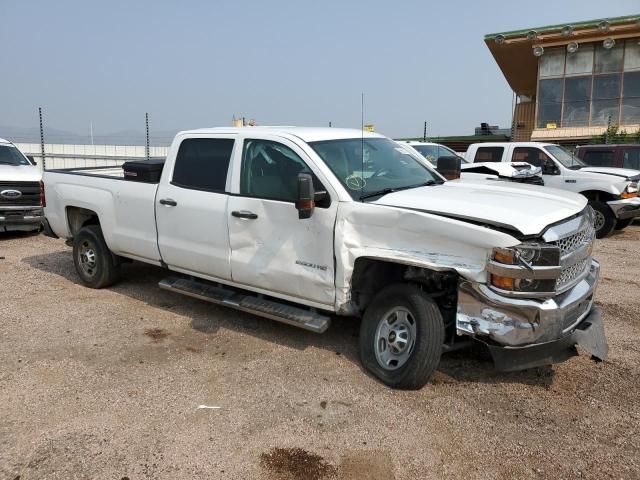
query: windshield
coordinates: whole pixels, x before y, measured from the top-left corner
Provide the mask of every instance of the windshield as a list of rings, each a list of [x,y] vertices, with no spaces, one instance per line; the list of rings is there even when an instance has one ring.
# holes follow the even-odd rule
[[[556,145],[549,146],[545,146],[544,149],[563,165],[567,168],[576,170],[581,168],[587,166],[585,163],[572,153],[560,146]]]
[[[437,174],[432,172],[402,147],[391,140],[386,138],[356,138],[347,139],[311,142],[311,146],[346,188],[355,201],[377,192],[386,193],[397,190],[420,186],[431,183],[442,183],[442,179]]]
[[[0,165],[15,165],[13,166],[31,165],[27,158],[15,147],[11,145],[0,145]]]
[[[431,163],[435,165],[439,157],[445,156],[449,156],[458,157],[457,153],[445,146],[439,145],[421,145],[409,144],[422,155]]]

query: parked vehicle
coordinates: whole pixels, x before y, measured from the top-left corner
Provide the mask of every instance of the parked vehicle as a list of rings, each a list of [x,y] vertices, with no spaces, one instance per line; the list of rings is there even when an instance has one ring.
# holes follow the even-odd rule
[[[576,150],[576,155],[585,163],[590,166],[601,167],[613,167],[640,170],[640,144],[619,144],[617,145],[592,145],[578,146]]]
[[[583,196],[526,185],[446,182],[435,170],[398,147],[396,143],[380,134],[337,128],[256,127],[203,129],[178,133],[173,142],[158,181],[153,181],[154,166],[134,169],[144,177],[126,175],[118,168],[51,170],[44,172],[46,233],[73,241],[73,258],[79,278],[90,288],[104,288],[117,281],[124,258],[164,267],[174,275],[160,282],[160,288],[252,313],[317,332],[326,331],[332,315],[361,317],[360,355],[363,366],[384,383],[395,388],[420,388],[436,369],[442,353],[474,339],[487,345],[499,369],[514,370],[562,361],[574,354],[577,343],[598,359],[606,358],[607,348],[600,311],[592,305],[600,267],[590,254],[594,235],[591,213]]]
[[[523,161],[541,167],[545,186],[580,193],[586,197],[595,214],[595,226],[598,239],[605,237],[615,229],[624,229],[635,217],[640,216],[640,198],[638,198],[638,182],[640,178],[640,171],[620,168],[590,167],[569,151],[558,145],[549,143],[527,142],[472,143],[465,155],[466,160],[474,163]]]
[[[437,168],[439,159],[444,158],[461,158],[461,180],[466,181],[474,181],[493,180],[510,181],[540,185],[544,185],[542,177],[541,169],[524,162],[486,163],[469,163],[466,159],[446,146],[435,143],[411,141],[398,141],[399,144],[409,148],[423,156],[433,166]]]
[[[8,141],[0,138],[0,232],[13,231],[36,231],[41,228],[43,216],[41,200],[41,170],[19,150],[15,145]]]

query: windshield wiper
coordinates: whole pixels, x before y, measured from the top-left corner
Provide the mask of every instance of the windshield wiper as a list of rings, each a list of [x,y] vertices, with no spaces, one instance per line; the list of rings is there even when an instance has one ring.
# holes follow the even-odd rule
[[[378,196],[381,196],[398,191],[410,189],[425,186],[429,186],[444,183],[442,182],[437,182],[433,180],[429,180],[418,184],[400,187],[391,188],[393,187],[387,187],[387,188],[372,192],[370,192],[360,196],[359,200],[362,200]]]

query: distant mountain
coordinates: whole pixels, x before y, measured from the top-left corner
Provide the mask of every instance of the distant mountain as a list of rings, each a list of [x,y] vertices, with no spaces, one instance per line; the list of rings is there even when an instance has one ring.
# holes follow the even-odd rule
[[[94,134],[93,139],[93,144],[124,145],[146,145],[145,133],[143,131],[125,130],[103,135]],[[38,127],[22,127],[0,126],[0,138],[4,138],[12,141],[16,143],[40,143],[40,132]],[[80,135],[72,132],[51,128],[46,128],[44,132],[44,137],[45,143],[58,144],[91,144],[91,138],[89,134]],[[150,132],[150,144],[153,146],[165,146],[170,144],[177,131],[164,131]]]

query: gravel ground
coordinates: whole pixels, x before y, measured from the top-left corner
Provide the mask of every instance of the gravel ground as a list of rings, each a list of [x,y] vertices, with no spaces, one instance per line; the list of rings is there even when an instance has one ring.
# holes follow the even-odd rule
[[[431,382],[418,392],[391,391],[363,372],[357,361],[357,323],[337,318],[326,335],[318,335],[160,290],[155,286],[165,273],[161,269],[138,264],[125,265],[125,279],[112,289],[96,291],[81,286],[74,270],[70,250],[62,241],[39,236],[0,234],[0,479],[109,479],[264,478],[268,479],[517,478],[640,478],[640,277],[640,225],[636,224],[596,244],[595,255],[602,265],[602,278],[596,301],[603,309],[610,346],[610,360],[596,365],[584,354],[559,365],[510,374],[495,372],[483,352],[475,350],[446,355]]]

